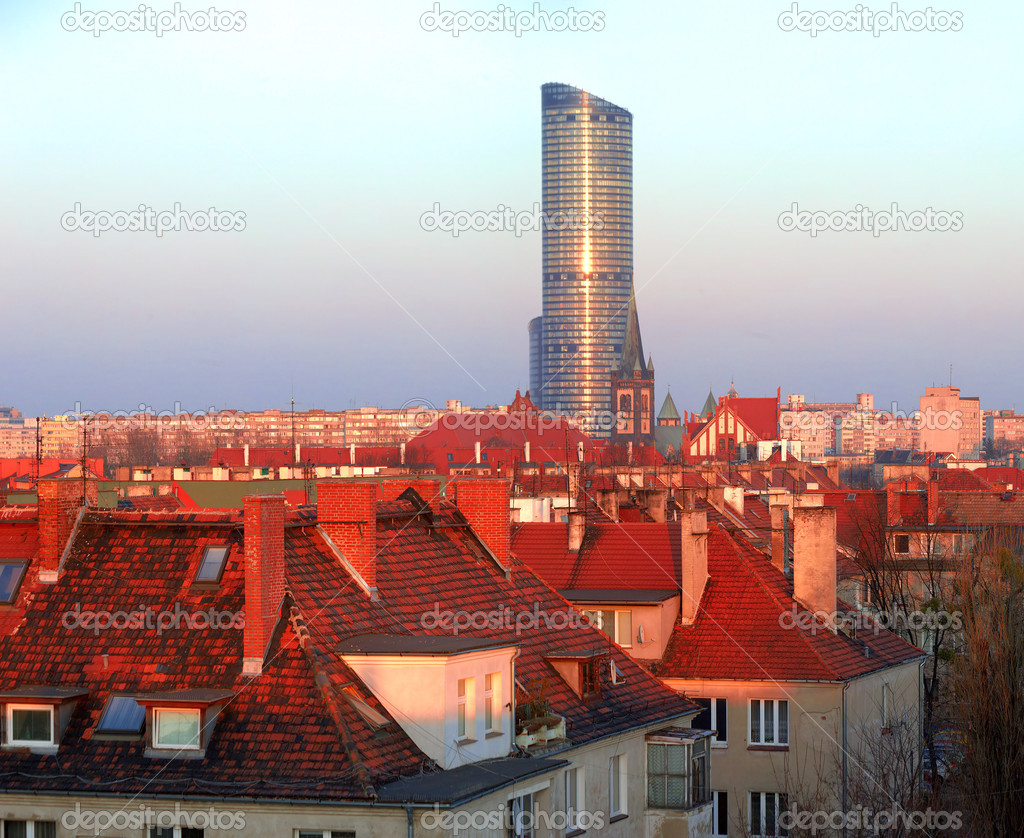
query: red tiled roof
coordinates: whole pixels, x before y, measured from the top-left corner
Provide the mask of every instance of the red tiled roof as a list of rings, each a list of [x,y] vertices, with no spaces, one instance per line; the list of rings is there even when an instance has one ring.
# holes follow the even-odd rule
[[[810,630],[782,626],[780,618],[786,611],[803,610],[792,598],[792,583],[753,547],[733,539],[717,525],[709,525],[708,556],[709,579],[693,626],[676,625],[662,660],[651,667],[661,678],[773,681],[842,681],[896,664],[924,657],[922,652],[885,629],[876,634],[861,629],[855,639],[822,627],[812,634]],[[849,609],[838,599],[837,610]]]
[[[568,525],[564,523],[523,523],[513,533],[512,552],[551,586],[560,590],[568,589],[669,590],[678,589],[681,582],[679,562],[681,529],[679,523],[652,523],[596,521],[590,518],[579,554],[570,553],[568,549]]]
[[[933,469],[932,474],[932,479],[937,481],[940,491],[992,490],[992,485],[973,471],[966,469]]]
[[[6,789],[75,794],[115,790],[120,794],[334,800],[367,799],[382,783],[436,768],[398,723],[374,730],[337,691],[343,685],[354,685],[362,699],[387,717],[387,713],[335,650],[343,639],[366,633],[445,635],[445,628],[426,629],[420,620],[435,607],[469,611],[507,607],[516,612],[563,614],[570,606],[521,562],[513,560],[510,579],[485,554],[461,514],[445,503],[429,527],[409,499],[378,504],[377,602],[372,602],[345,572],[316,528],[311,508],[287,513],[285,568],[289,589],[261,677],[242,675],[242,630],[178,626],[162,630],[93,630],[77,628],[70,616],[85,611],[137,613],[141,608],[190,614],[245,611],[242,515],[236,511],[145,512],[87,512],[57,583],[45,586],[27,579],[0,639],[0,690],[30,683],[80,687],[90,690],[74,711],[56,758],[9,750],[0,754],[0,771]],[[521,645],[516,678],[524,683],[544,682],[552,710],[566,718],[569,739],[576,745],[693,712],[697,707],[650,675],[598,630],[585,626],[571,630],[542,622],[520,633],[501,626],[466,629],[462,636],[497,638]],[[197,688],[229,690],[235,694],[219,717],[203,760],[156,760],[145,757],[142,740],[102,741],[91,736],[109,696]],[[580,700],[544,657],[557,650],[603,648],[626,678],[624,684],[605,683],[601,696]],[[227,542],[230,549],[219,586],[196,588],[191,584],[205,545]],[[14,544],[32,524],[4,509],[0,528]],[[35,550],[26,539],[20,549]]]

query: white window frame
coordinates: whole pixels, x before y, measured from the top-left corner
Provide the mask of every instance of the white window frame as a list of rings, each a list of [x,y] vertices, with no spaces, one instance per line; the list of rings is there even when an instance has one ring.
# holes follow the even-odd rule
[[[748,699],[748,745],[762,745],[784,747],[789,747],[790,716],[787,699],[763,698],[759,699]],[[771,703],[771,716],[773,735],[773,741],[765,741],[765,733],[766,705]],[[781,704],[786,704],[786,736],[784,742],[781,738],[779,722],[780,716],[780,708]],[[759,738],[755,739],[755,735],[753,723],[755,711],[754,707],[755,701],[758,705]]]
[[[714,838],[728,838],[728,791],[724,790],[715,790],[711,792],[713,805],[712,812],[712,830],[710,834]],[[726,825],[726,832],[717,832],[718,825],[722,815],[722,807],[724,801]]]
[[[710,702],[710,722],[709,729],[716,731],[714,736],[711,741],[711,747],[716,748],[726,748],[728,744],[728,700],[723,697],[700,696],[696,698]],[[718,705],[719,700],[725,702],[726,728],[725,738],[719,738]]]
[[[201,710],[197,708],[179,707],[154,707],[153,712],[153,731],[152,748],[160,750],[173,750],[177,751],[188,750],[201,750],[203,730]],[[162,713],[187,713],[195,715],[197,732],[195,744],[164,743],[160,741],[160,717]]]
[[[628,777],[627,754],[618,754],[611,757],[609,761],[609,817],[627,816],[628,812]]]
[[[779,826],[779,816],[788,809],[788,800],[785,794],[777,792],[756,792],[750,791],[748,795],[748,807],[747,824],[751,838],[777,838],[786,834],[786,830]],[[775,831],[766,833],[767,821],[767,803],[770,796],[772,800],[775,812]],[[752,801],[755,796],[759,797],[760,823],[755,826],[752,822],[753,818],[753,808]]]
[[[565,799],[566,833],[575,832],[581,830],[579,814],[585,810],[585,778],[584,769],[579,766],[573,766],[565,770]]]
[[[475,709],[475,678],[471,677],[457,679],[456,734],[457,741],[475,741],[476,726]],[[460,690],[463,694],[459,695]]]
[[[583,613],[595,627],[604,632],[615,642],[623,648],[631,648],[633,644],[633,610],[603,609],[584,610]],[[605,630],[605,613],[611,614],[613,623],[611,632]],[[629,629],[623,638],[622,623],[622,615],[627,615],[629,619]]]
[[[503,727],[501,672],[487,673],[484,677],[485,728],[487,733],[502,733]]]
[[[356,830],[308,829],[295,829],[293,838],[301,838],[305,835],[316,835],[320,838],[349,838],[355,838],[356,834]]]
[[[534,792],[527,792],[510,799],[508,803],[508,808],[511,819],[511,826],[508,830],[508,837],[513,838],[535,838],[536,830],[533,821]],[[517,823],[517,814],[529,811],[531,816],[525,824]]]
[[[36,748],[41,747],[56,746],[56,718],[55,707],[48,705],[17,703],[9,703],[6,707],[6,744],[11,746]],[[19,740],[13,738],[14,727],[13,722],[13,715],[15,711],[31,711],[48,713],[49,717],[50,736],[48,740]]]

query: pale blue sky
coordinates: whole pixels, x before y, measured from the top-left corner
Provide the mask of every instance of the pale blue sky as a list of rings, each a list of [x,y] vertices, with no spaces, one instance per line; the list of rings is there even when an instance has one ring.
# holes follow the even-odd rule
[[[859,391],[875,392],[876,405],[913,408],[924,387],[949,377],[988,407],[1024,406],[1020,385],[1022,163],[1024,6],[1003,1],[900,3],[900,8],[961,10],[963,30],[941,33],[783,32],[776,21],[791,3],[544,3],[546,11],[574,7],[605,13],[601,32],[447,34],[420,28],[430,2],[184,2],[184,8],[246,11],[245,31],[224,33],[67,32],[59,22],[74,3],[4,0],[0,7],[0,162],[4,192],[0,257],[5,363],[0,378],[0,402],[49,415],[78,403],[91,410],[233,407],[285,407],[292,387],[302,407],[397,406],[410,399],[498,404],[528,385],[526,323],[540,312],[540,233],[425,233],[418,218],[436,203],[450,210],[530,209],[540,198],[540,85],[550,80],[576,84],[634,113],[635,279],[645,346],[655,356],[659,404],[669,383],[680,409],[700,407],[710,383],[720,395],[733,377],[742,395],[803,392],[812,400],[847,400]],[[77,202],[91,210],[209,208],[246,213],[241,233],[68,233],[59,220]],[[959,233],[783,233],[776,219],[795,202],[808,210],[888,209],[961,211],[965,228]],[[499,3],[452,0],[442,10],[495,10]],[[134,10],[133,1],[83,3],[91,10]],[[854,8],[831,0],[799,4],[805,10]]]

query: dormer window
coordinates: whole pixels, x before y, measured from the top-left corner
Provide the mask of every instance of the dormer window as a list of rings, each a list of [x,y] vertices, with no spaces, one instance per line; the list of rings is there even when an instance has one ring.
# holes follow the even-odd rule
[[[225,544],[207,546],[204,550],[194,579],[195,583],[212,584],[219,584],[224,571],[230,547]]]
[[[78,700],[88,694],[88,690],[71,687],[44,686],[23,686],[0,694],[0,702],[3,706],[3,746],[9,748],[27,748],[38,753],[55,753]]]
[[[235,694],[231,691],[211,689],[193,689],[136,696],[135,701],[146,709],[146,726],[150,733],[146,756],[154,758],[202,758],[209,744],[217,718]]]
[[[171,709],[155,708],[154,715],[153,747],[158,749],[163,748],[198,750],[200,746],[200,735],[201,713],[199,709]]]
[[[54,739],[53,707],[42,707],[32,704],[7,704],[7,722],[8,733],[7,744],[14,746],[51,746],[55,744]]]
[[[0,560],[0,605],[13,604],[16,600],[17,594],[27,566],[27,561]]]

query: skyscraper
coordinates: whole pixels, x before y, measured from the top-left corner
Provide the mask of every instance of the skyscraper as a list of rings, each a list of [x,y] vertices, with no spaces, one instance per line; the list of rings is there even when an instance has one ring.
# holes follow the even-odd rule
[[[612,412],[610,377],[619,368],[633,284],[632,173],[632,115],[624,109],[577,88],[559,82],[542,85],[542,207],[546,221],[543,231],[542,322],[531,321],[531,356],[539,352],[540,364],[531,364],[531,396],[542,408],[598,418],[599,424],[590,428],[605,437],[611,427],[599,418]]]

